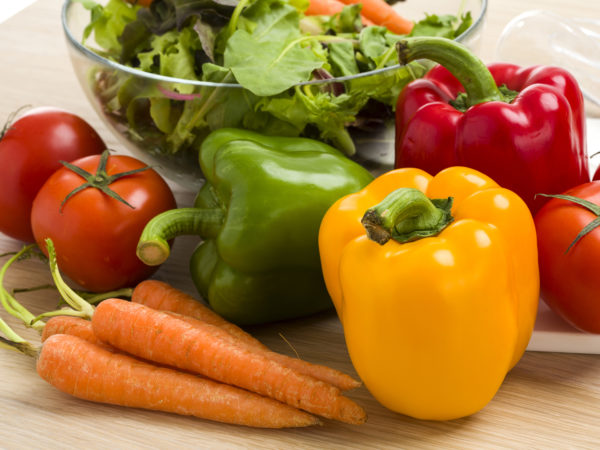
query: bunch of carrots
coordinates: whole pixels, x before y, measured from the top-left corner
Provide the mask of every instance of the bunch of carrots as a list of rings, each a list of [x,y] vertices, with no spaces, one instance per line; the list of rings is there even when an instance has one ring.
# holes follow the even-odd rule
[[[390,31],[397,34],[409,34],[414,26],[413,22],[403,17],[389,4],[384,0],[310,0],[305,14],[309,16],[314,15],[319,15],[332,16],[340,13],[346,5],[357,4],[362,4],[361,14],[365,25],[375,25],[385,27]],[[131,3],[145,7],[149,7],[153,0],[127,0]]]
[[[38,348],[21,338],[0,318],[0,328],[7,337],[0,337],[0,345],[37,357],[37,372],[42,378],[55,387],[76,397],[96,402],[170,412],[228,423],[267,428],[300,427],[322,424],[320,417],[357,425],[366,422],[366,412],[341,392],[361,385],[351,377],[334,369],[273,352],[240,328],[224,319],[190,296],[163,282],[148,279],[136,286],[131,295],[131,301],[114,298],[103,300],[95,307],[80,296],[63,281],[58,270],[52,241],[47,240],[51,271],[56,287],[69,307],[34,317],[2,287],[0,298],[5,309],[31,326],[35,323],[42,334],[42,345]]]

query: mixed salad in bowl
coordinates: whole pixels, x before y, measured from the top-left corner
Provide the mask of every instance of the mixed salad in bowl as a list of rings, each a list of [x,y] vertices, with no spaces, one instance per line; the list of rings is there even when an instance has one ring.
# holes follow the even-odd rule
[[[314,0],[156,0],[145,6],[123,0],[66,0],[63,17],[67,38],[78,58],[88,62],[79,68],[80,79],[103,117],[146,159],[150,156],[164,168],[167,176],[195,186],[203,179],[197,167],[197,152],[202,141],[213,130],[226,127],[242,128],[268,135],[312,137],[327,142],[351,157],[359,158],[351,130],[372,130],[391,118],[398,93],[407,82],[423,75],[431,64],[418,60],[405,66],[399,66],[395,43],[407,35],[434,35],[457,39],[474,24],[470,11],[457,11],[456,15],[423,14],[423,20],[412,23],[405,34],[397,34],[365,17],[362,4],[349,4],[333,15],[310,15],[306,13]],[[71,29],[72,16],[83,6],[89,20],[78,38]]]

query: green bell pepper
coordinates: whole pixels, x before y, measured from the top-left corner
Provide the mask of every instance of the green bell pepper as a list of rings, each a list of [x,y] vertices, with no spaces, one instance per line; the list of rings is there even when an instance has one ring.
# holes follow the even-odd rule
[[[138,257],[148,264],[161,264],[169,255],[168,241],[181,234],[198,234],[203,239],[191,257],[190,266],[191,276],[199,292],[215,311],[230,321],[243,325],[264,323],[309,315],[333,307],[323,281],[318,250],[318,230],[325,212],[338,199],[367,185],[374,178],[368,171],[332,147],[308,138],[271,137],[240,129],[220,129],[212,133],[204,140],[199,153],[200,165],[206,181],[196,197],[194,207],[171,210],[159,215],[148,223],[138,244]]]

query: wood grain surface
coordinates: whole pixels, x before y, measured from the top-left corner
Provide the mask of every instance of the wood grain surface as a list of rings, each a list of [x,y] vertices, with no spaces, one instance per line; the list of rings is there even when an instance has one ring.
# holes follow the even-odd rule
[[[508,376],[494,400],[480,412],[468,418],[446,422],[419,421],[388,411],[377,403],[364,387],[348,394],[366,408],[369,418],[365,425],[353,426],[326,421],[325,425],[309,429],[276,431],[245,428],[167,414],[94,404],[69,397],[48,385],[36,375],[33,359],[2,349],[0,356],[0,448],[13,449],[49,448],[98,449],[167,448],[379,448],[595,448],[600,446],[600,355],[581,355],[528,352]],[[10,112],[25,104],[59,106],[82,116],[96,128],[111,147],[119,151],[119,145],[88,104],[71,68],[60,24],[61,0],[39,0],[0,26],[0,120],[4,121]],[[315,363],[324,363],[354,375],[345,345],[341,326],[334,314],[323,314],[312,318],[253,328],[252,333],[275,350],[293,355],[295,350],[303,358]],[[600,18],[600,2],[587,0],[491,0],[482,43],[481,56],[490,62],[499,33],[510,19],[526,9],[548,9],[567,16]],[[194,237],[176,240],[174,255],[156,275],[194,294],[187,272],[187,259],[195,242]],[[14,266],[6,281],[8,287],[28,287],[50,282],[47,268],[39,261],[25,261]],[[54,307],[59,298],[51,291],[38,291],[19,295],[25,305],[37,313]],[[0,234],[0,253],[19,250],[21,243]],[[192,193],[178,191],[180,206],[190,204]],[[26,331],[22,334],[36,343],[40,340],[33,331]],[[15,321],[0,313],[10,324],[18,326]],[[294,347],[293,351],[281,335]]]

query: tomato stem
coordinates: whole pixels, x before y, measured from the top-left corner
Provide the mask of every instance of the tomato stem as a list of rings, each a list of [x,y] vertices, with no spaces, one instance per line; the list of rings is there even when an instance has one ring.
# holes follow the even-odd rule
[[[2,140],[5,135],[11,127],[12,125],[15,121],[16,116],[23,110],[31,107],[31,105],[25,105],[20,107],[16,110],[10,113],[7,119],[0,132],[0,140]]]
[[[89,188],[94,188],[98,189],[107,195],[123,203],[133,209],[135,208],[118,194],[109,187],[112,183],[118,179],[128,176],[150,169],[150,166],[145,166],[141,168],[110,175],[105,171],[109,156],[109,150],[105,150],[101,155],[98,167],[94,175],[75,165],[65,161],[60,161],[66,168],[76,173],[86,180],[86,183],[79,186],[70,192],[61,203],[60,209],[61,215],[65,204],[72,197],[82,190]]]
[[[566,250],[564,254],[568,253],[571,248],[586,235],[596,228],[600,226],[600,206],[585,199],[569,195],[559,194],[552,195],[550,194],[535,194],[544,197],[560,199],[574,203],[587,209],[597,216],[597,217],[582,229]]]

